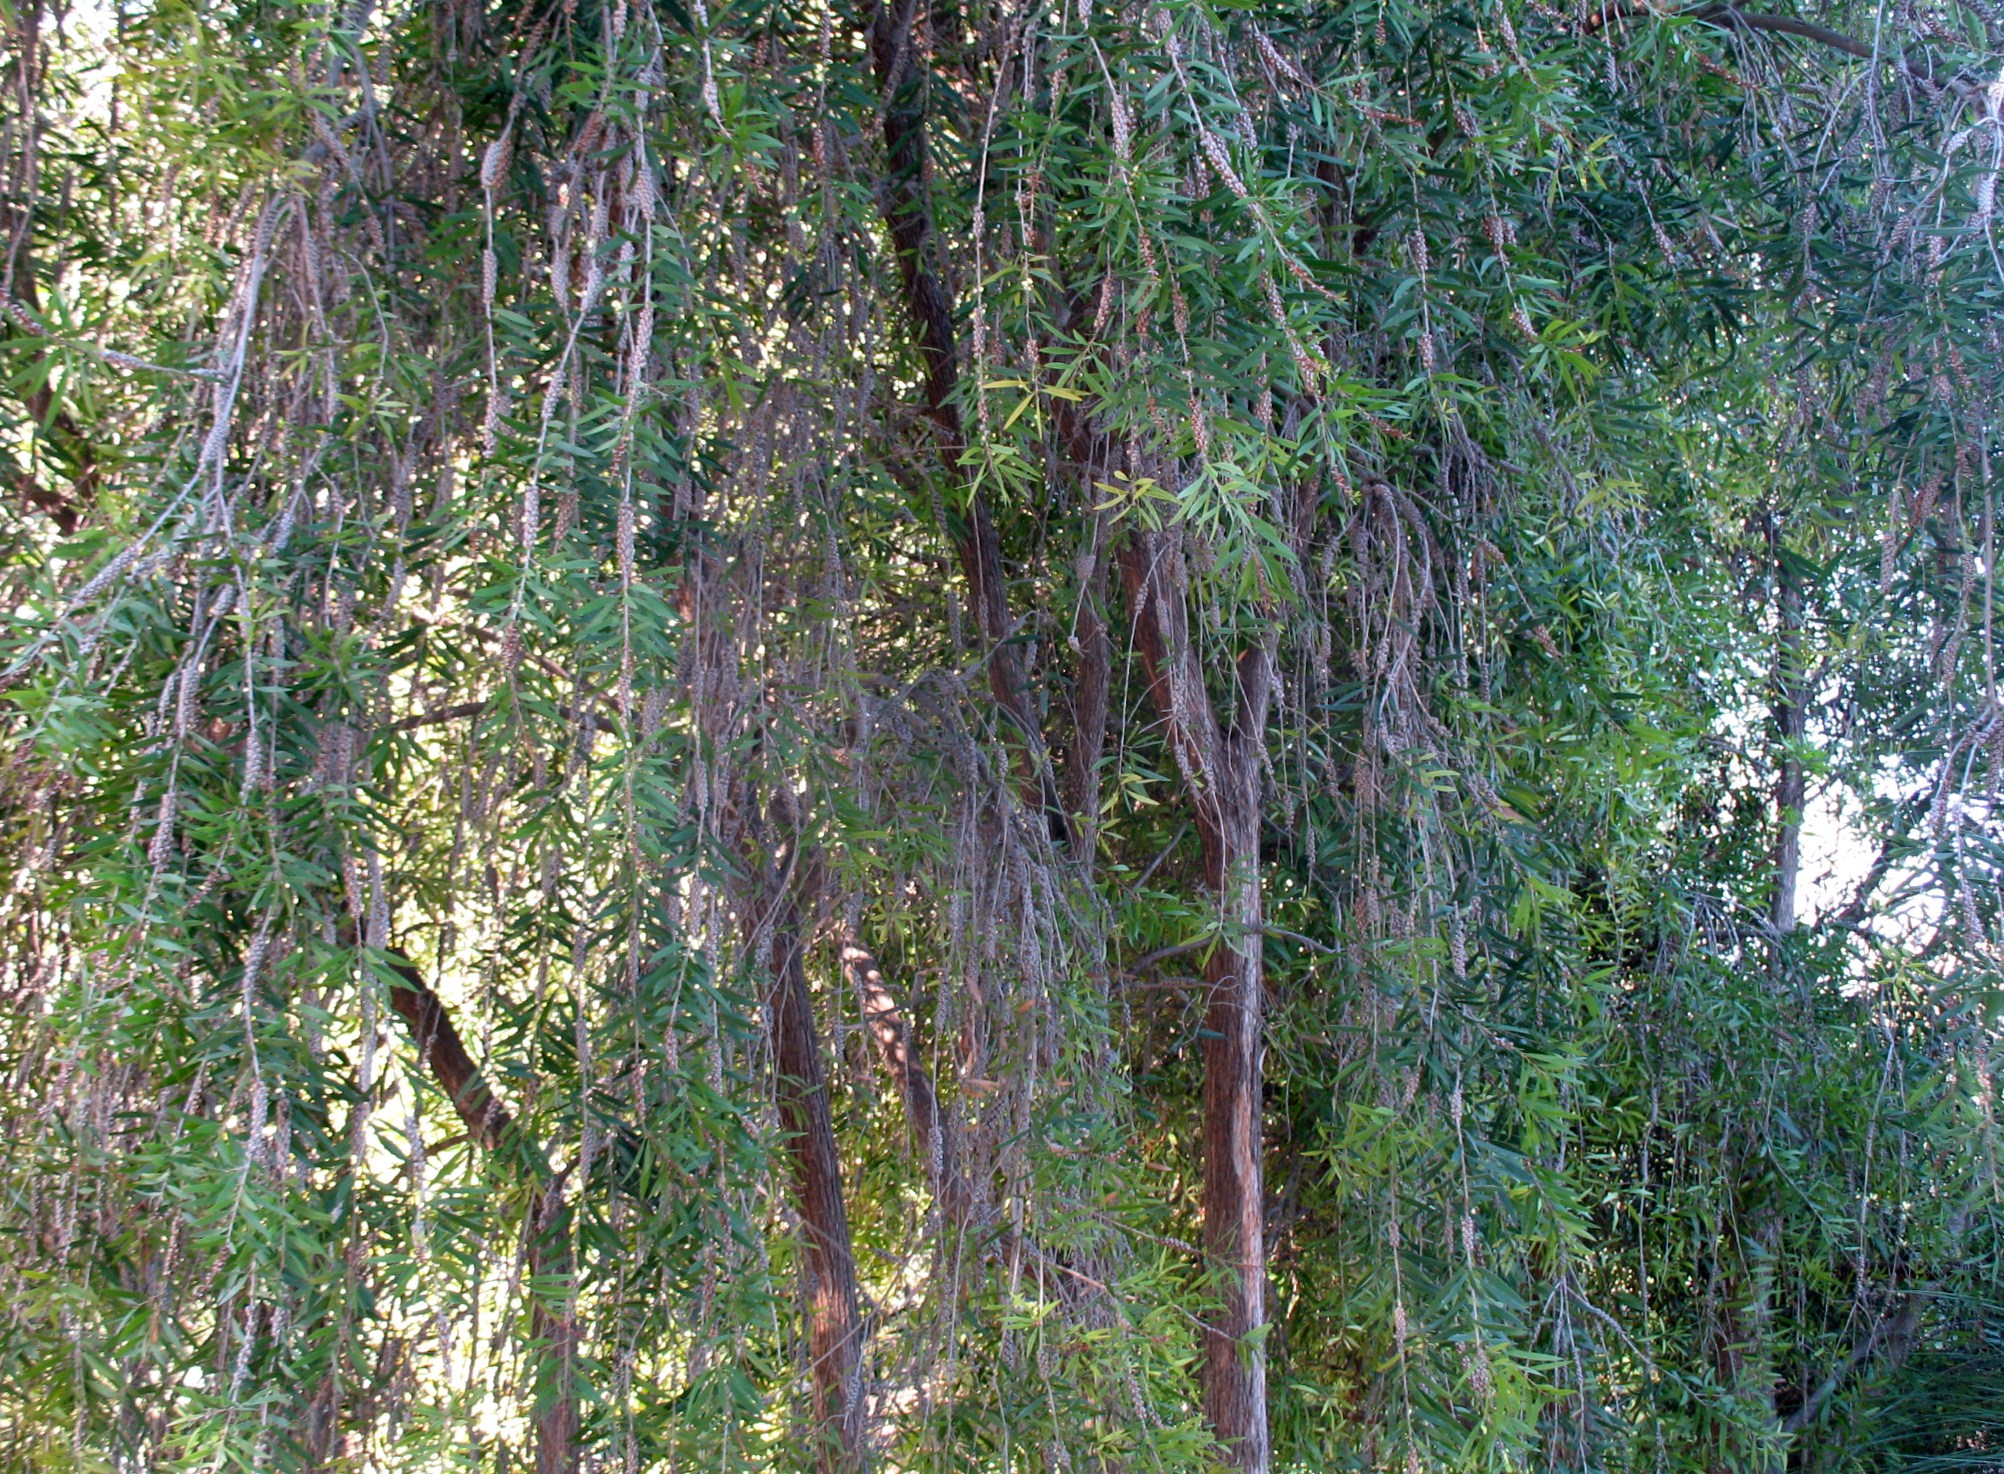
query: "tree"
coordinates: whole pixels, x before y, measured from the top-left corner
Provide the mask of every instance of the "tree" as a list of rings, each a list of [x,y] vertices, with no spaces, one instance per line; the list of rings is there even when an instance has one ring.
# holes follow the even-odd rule
[[[1762,15],[1731,6],[929,6],[121,4],[86,14],[25,0],[6,14],[4,665],[9,1030],[2,1207],[12,1270],[0,1373],[8,1458],[32,1467],[1407,1468],[1886,1469],[1988,1458],[1996,1233],[1993,450],[1998,395],[1995,25],[1978,7]],[[1839,829],[1877,848],[1831,895],[1816,849]]]

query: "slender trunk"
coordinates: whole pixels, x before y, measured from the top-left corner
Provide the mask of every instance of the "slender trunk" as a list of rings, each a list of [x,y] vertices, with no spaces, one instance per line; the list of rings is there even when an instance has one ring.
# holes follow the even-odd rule
[[[574,1307],[575,1269],[570,1240],[570,1217],[559,1180],[553,1178],[546,1158],[487,1086],[443,1004],[408,961],[393,955],[391,962],[403,982],[390,990],[390,1002],[406,1023],[429,1070],[454,1107],[470,1136],[534,1187],[528,1246],[537,1474],[572,1474],[579,1466],[579,1334]]]
[[[1082,582],[1073,638],[1078,662],[1063,796],[1068,812],[1073,815],[1079,840],[1077,857],[1088,870],[1094,858],[1101,794],[1099,767],[1104,748],[1111,698],[1112,646],[1105,612],[1106,588],[1106,515],[1100,512],[1091,517],[1084,556],[1090,565]]]
[[[1779,1007],[1788,964],[1784,943],[1797,926],[1803,809],[1806,799],[1806,775],[1800,747],[1806,732],[1807,701],[1802,647],[1803,603],[1800,579],[1781,546],[1779,530],[1771,521],[1769,529],[1775,568],[1778,618],[1773,716],[1778,740],[1774,877],[1770,906],[1771,978]],[[1774,1263],[1780,1236],[1779,1212],[1769,1205],[1760,1211],[1754,1237],[1760,1256],[1750,1272],[1739,1390],[1748,1402],[1764,1406],[1770,1415],[1768,1433],[1778,1451],[1769,1456],[1767,1468],[1774,1474],[1785,1468],[1784,1422],[1774,1401],[1777,1389],[1771,1340]]]
[[[869,1466],[857,1276],[836,1138],[804,963],[805,935],[788,860],[801,858],[795,849],[767,855],[764,806],[754,779],[741,772],[731,780],[734,796],[730,839],[747,877],[737,896],[746,951],[754,968],[763,973],[783,1149],[800,1227],[799,1278],[809,1365],[811,1435],[816,1466],[824,1474],[859,1474]],[[689,651],[685,678],[691,680],[703,740],[721,754],[729,744],[702,692],[727,689],[735,682],[736,638],[721,617],[729,602],[720,557],[692,538],[677,599]],[[798,828],[790,788],[779,782],[768,795],[776,815]]]
[[[1233,673],[1236,695],[1233,721],[1226,727],[1216,717],[1188,626],[1183,555],[1175,533],[1136,532],[1122,552],[1122,572],[1138,651],[1199,831],[1207,880],[1217,896],[1223,935],[1205,970],[1209,993],[1204,1044],[1203,1202],[1205,1251],[1209,1266],[1222,1282],[1221,1307],[1205,1328],[1202,1394],[1205,1416],[1232,1469],[1264,1474],[1271,1460],[1265,1382],[1266,1275],[1262,1151],[1262,908],[1259,850],[1265,724],[1277,639],[1271,628],[1261,644],[1241,653]]]
[[[1806,798],[1805,770],[1799,747],[1806,733],[1806,698],[1802,648],[1803,611],[1800,578],[1776,545],[1778,629],[1774,715],[1779,744],[1776,792],[1777,830],[1774,886],[1769,917],[1777,939],[1787,936],[1796,928],[1803,808]]]
[[[926,82],[924,53],[914,44],[913,28],[922,13],[915,0],[877,0],[868,28],[874,74],[882,97],[887,172],[880,189],[882,210],[900,272],[906,310],[925,370],[925,400],[944,470],[955,476],[967,441],[957,398],[958,358],[950,289],[936,267],[931,212],[927,197]],[[964,512],[948,505],[949,529],[981,640],[991,691],[1011,733],[1020,781],[1046,815],[1054,840],[1069,842],[1070,830],[1030,695],[1029,678],[1010,618],[999,537],[985,499],[975,489]]]
[[[1262,1159],[1262,901],[1258,860],[1258,771],[1249,743],[1229,738],[1230,795],[1217,845],[1206,844],[1206,869],[1220,899],[1226,938],[1214,949],[1204,971],[1209,994],[1203,1043],[1204,1247],[1212,1267],[1223,1272],[1221,1313],[1206,1326],[1203,1395],[1205,1418],[1241,1470],[1264,1471],[1268,1456],[1264,1347],[1253,1339],[1266,1324],[1266,1269]]]
[[[1227,1283],[1222,1312],[1206,1332],[1204,1399],[1207,1416],[1235,1468],[1264,1474],[1269,1460],[1262,1338],[1265,1275],[1260,1140],[1260,953],[1256,930],[1260,916],[1258,868],[1259,794],[1263,733],[1273,657],[1272,640],[1240,661],[1238,713],[1230,731],[1221,730],[1207,697],[1184,617],[1181,580],[1159,588],[1161,535],[1144,533],[1150,552],[1127,569],[1138,642],[1191,799],[1229,934],[1213,981],[1212,1028],[1223,1040],[1206,1039],[1205,1212],[1207,1253]],[[887,165],[882,207],[901,273],[908,312],[926,370],[926,406],[949,466],[966,444],[956,397],[958,370],[949,292],[935,271],[926,185],[924,62],[913,36],[917,0],[878,0],[870,22],[871,57],[882,98]],[[1022,775],[1051,817],[1054,838],[1073,838],[1029,701],[1027,675],[1011,643],[998,539],[985,503],[976,493],[963,524],[954,528],[956,549],[987,650],[991,688],[1004,715],[1020,734]],[[1073,790],[1083,798],[1089,787],[1075,778]]]
[[[792,897],[779,890],[771,899],[768,917],[748,917],[755,946],[761,931],[769,948],[767,1002],[771,1020],[779,1109],[801,1225],[802,1272],[817,1467],[827,1474],[855,1474],[867,1467],[862,1368],[862,1337],[855,1266],[835,1134],[804,967],[801,921]]]

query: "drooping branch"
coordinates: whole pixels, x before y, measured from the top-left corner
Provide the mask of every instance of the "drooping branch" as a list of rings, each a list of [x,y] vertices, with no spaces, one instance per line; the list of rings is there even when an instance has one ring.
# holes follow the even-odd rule
[[[1871,46],[1833,29],[1791,17],[1744,12],[1732,6],[1717,6],[1700,13],[1699,18],[1726,26],[1803,38],[1855,57],[1869,60],[1875,55]]]
[[[1224,793],[1219,783],[1224,767],[1225,735],[1212,706],[1190,632],[1185,597],[1186,572],[1182,552],[1170,533],[1136,530],[1122,547],[1121,564],[1135,649],[1140,656],[1152,701],[1165,725],[1167,739],[1191,805],[1208,864],[1221,844]]]
[[[1091,865],[1100,808],[1100,765],[1106,741],[1112,691],[1113,649],[1107,615],[1109,541],[1113,531],[1109,512],[1093,509],[1087,513],[1078,562],[1081,578],[1070,641],[1076,660],[1063,799],[1069,813],[1076,816],[1083,830],[1077,850],[1081,864]],[[1095,484],[1104,478],[1108,443],[1086,414],[1062,397],[1056,423],[1070,457],[1083,500],[1090,506]]]
[[[1889,819],[1886,833],[1865,874],[1860,880],[1851,898],[1831,919],[1839,927],[1857,927],[1863,924],[1875,896],[1893,869],[1896,862],[1909,847],[1912,828],[1919,816],[1926,811],[1926,795],[1924,791],[1898,801]]]

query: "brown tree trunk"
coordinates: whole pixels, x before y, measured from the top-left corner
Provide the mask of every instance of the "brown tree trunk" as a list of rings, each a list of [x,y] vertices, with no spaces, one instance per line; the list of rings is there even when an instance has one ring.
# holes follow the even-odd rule
[[[1260,1139],[1261,966],[1258,837],[1263,732],[1274,653],[1272,638],[1239,661],[1237,714],[1229,730],[1219,727],[1188,634],[1180,576],[1159,588],[1163,535],[1143,534],[1123,559],[1137,638],[1196,816],[1228,938],[1213,961],[1211,1024],[1205,1046],[1205,1231],[1207,1255],[1227,1284],[1222,1312],[1206,1330],[1205,1413],[1234,1467],[1264,1474],[1269,1460],[1263,1345],[1265,1267]],[[868,34],[882,104],[888,169],[882,190],[884,213],[905,288],[907,310],[925,367],[927,409],[950,467],[966,445],[957,402],[958,365],[949,291],[936,270],[926,186],[924,59],[913,37],[917,0],[877,0]],[[985,503],[977,494],[953,535],[984,644],[993,696],[1021,741],[1022,775],[1051,818],[1054,837],[1073,839],[1029,697],[1027,674],[1012,644],[998,539]],[[1095,649],[1082,648],[1082,717],[1104,696],[1090,689]],[[1090,794],[1089,784],[1074,780],[1074,803]],[[1095,750],[1074,759],[1097,762]]]
[[[766,800],[786,828],[798,829],[790,788],[779,782],[764,798],[750,774],[733,776],[725,839],[736,851],[746,877],[735,893],[745,950],[752,966],[763,974],[782,1146],[800,1228],[799,1282],[809,1362],[810,1420],[816,1467],[824,1474],[859,1474],[869,1466],[859,1296],[838,1150],[804,962],[805,934],[794,887],[799,850],[766,843]],[[722,619],[730,594],[719,555],[692,537],[677,598],[689,651],[685,666],[704,741],[726,751],[729,741],[714,725],[707,702],[694,693],[732,689],[736,683],[734,634]]]
[[[531,1285],[531,1338],[540,1351],[535,1388],[536,1474],[572,1474],[579,1466],[578,1445],[579,1423],[578,1371],[579,1333],[575,1311],[575,1271],[570,1232],[570,1210],[563,1200],[561,1183],[551,1182],[539,1192],[533,1211],[528,1256]]]
[[[1202,1394],[1205,1416],[1233,1469],[1265,1474],[1270,1462],[1263,1328],[1266,1323],[1262,1114],[1263,914],[1259,861],[1264,733],[1277,639],[1271,628],[1260,645],[1242,652],[1233,671],[1236,695],[1230,726],[1218,722],[1188,626],[1185,565],[1178,533],[1137,531],[1122,552],[1122,569],[1135,642],[1200,834],[1207,881],[1218,899],[1222,937],[1205,969],[1209,993],[1204,1042],[1203,1200],[1205,1253],[1210,1268],[1222,1281],[1221,1307],[1205,1328]]]
[[[579,1466],[578,1328],[573,1304],[575,1268],[571,1247],[569,1210],[544,1154],[525,1134],[486,1085],[442,1003],[409,961],[393,954],[390,962],[403,982],[389,991],[391,1004],[406,1023],[431,1074],[454,1107],[471,1137],[534,1186],[528,1244],[535,1429],[537,1474],[572,1474]]]
[[[1262,1154],[1262,901],[1258,862],[1259,774],[1245,743],[1232,741],[1226,762],[1235,799],[1227,804],[1218,845],[1206,844],[1206,869],[1220,900],[1225,936],[1205,964],[1209,995],[1203,1043],[1204,1247],[1212,1268],[1223,1273],[1221,1313],[1206,1326],[1203,1395],[1205,1418],[1240,1470],[1265,1471],[1269,1454],[1263,1345],[1253,1339],[1266,1324],[1266,1267]]]
[[[802,1278],[817,1466],[827,1474],[855,1474],[867,1467],[861,1328],[855,1266],[835,1134],[803,962],[801,921],[793,898],[775,885],[766,916],[747,916],[751,945],[765,947],[778,1104],[801,1225]]]

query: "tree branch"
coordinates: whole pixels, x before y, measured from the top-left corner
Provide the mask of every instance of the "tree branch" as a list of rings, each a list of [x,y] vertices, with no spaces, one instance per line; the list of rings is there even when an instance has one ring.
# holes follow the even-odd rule
[[[1603,5],[1583,18],[1580,25],[1582,35],[1595,35],[1620,20],[1648,18],[1683,18],[1722,26],[1796,36],[1862,59],[1871,59],[1875,53],[1871,47],[1842,32],[1791,17],[1747,12],[1728,4],[1709,4],[1683,11],[1662,9],[1639,0],[1622,0],[1618,3]]]
[[[1749,13],[1730,6],[1716,7],[1709,13],[1700,13],[1700,19],[1756,31],[1795,36],[1860,59],[1871,60],[1875,53],[1870,45],[1827,27],[1785,16]]]
[[[1782,1424],[1784,1432],[1798,1432],[1814,1424],[1831,1398],[1884,1348],[1885,1355],[1894,1362],[1903,1361],[1918,1331],[1922,1305],[1920,1295],[1910,1292],[1902,1296],[1875,1321],[1869,1333]]]
[[[1888,832],[1852,898],[1832,919],[1838,926],[1857,927],[1864,921],[1872,897],[1882,885],[1910,835],[1913,823],[1925,807],[1923,794],[1901,801],[1897,806]]]
[[[916,0],[878,0],[868,30],[873,67],[883,103],[883,132],[888,168],[880,189],[881,207],[902,280],[906,308],[925,369],[926,411],[934,426],[944,469],[956,475],[968,444],[958,402],[958,357],[949,290],[934,266],[932,215],[926,193],[927,164],[925,74],[911,32],[919,14]],[[989,654],[989,684],[998,706],[1021,742],[1022,778],[1051,823],[1054,837],[1069,843],[1070,827],[1035,714],[1020,650],[1009,641],[1008,602],[998,534],[985,499],[974,489],[964,516],[948,509],[949,531],[969,591],[977,628]]]
[[[407,1024],[422,1059],[474,1139],[491,1152],[519,1152],[525,1142],[507,1108],[491,1093],[443,1004],[405,954],[394,950],[387,953],[391,967],[402,983],[390,989],[390,1003]],[[538,1163],[547,1174],[547,1162]]]
[[[1595,35],[1618,20],[1656,17],[1689,19],[1727,29],[1736,29],[1796,37],[1860,60],[1878,59],[1893,63],[1907,76],[1921,78],[1919,63],[1929,60],[1924,53],[1896,52],[1879,48],[1839,30],[1794,17],[1744,11],[1733,5],[1713,3],[1682,11],[1661,9],[1638,0],[1621,0],[1601,7],[1581,20],[1581,34]],[[1959,77],[1936,85],[1966,98],[1979,90]]]
[[[951,1223],[965,1224],[973,1205],[973,1194],[960,1166],[952,1125],[940,1109],[931,1076],[914,1050],[910,1026],[876,959],[852,928],[841,937],[841,960],[860,999],[866,1021],[885,1068],[899,1087],[912,1134],[926,1169],[935,1202]]]
[[[400,982],[389,989],[391,1005],[408,1025],[424,1062],[475,1140],[523,1174],[533,1191],[528,1236],[532,1343],[540,1350],[535,1366],[536,1474],[574,1474],[578,1466],[579,1399],[577,1365],[580,1337],[574,1308],[575,1270],[561,1176],[552,1173],[548,1159],[488,1088],[445,1007],[404,952],[392,949],[386,955]],[[547,1293],[554,1281],[562,1298],[553,1305]]]

